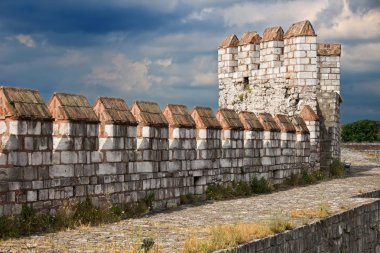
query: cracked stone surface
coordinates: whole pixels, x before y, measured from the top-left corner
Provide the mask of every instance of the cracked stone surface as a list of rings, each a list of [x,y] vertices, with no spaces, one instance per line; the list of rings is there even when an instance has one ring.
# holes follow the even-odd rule
[[[103,225],[95,227],[87,227],[83,226],[76,229],[59,232],[5,240],[0,241],[0,252],[123,252],[147,237],[153,238],[160,248],[160,252],[181,252],[187,236],[193,233],[201,234],[205,227],[216,224],[249,223],[267,220],[280,212],[285,214],[290,210],[300,208],[316,208],[326,204],[333,213],[340,212],[356,206],[373,201],[373,199],[357,198],[353,196],[380,189],[380,163],[378,158],[359,151],[342,148],[342,160],[350,161],[352,165],[350,174],[344,178],[325,181],[317,184],[280,191],[265,195],[260,195],[244,198],[213,202],[209,202],[196,206],[184,206],[164,212],[148,215],[141,218],[124,220],[116,223]]]

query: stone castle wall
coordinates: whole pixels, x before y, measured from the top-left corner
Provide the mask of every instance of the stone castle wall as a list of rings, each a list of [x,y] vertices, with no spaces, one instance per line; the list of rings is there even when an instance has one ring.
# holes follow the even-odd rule
[[[301,21],[290,26],[286,34],[281,27],[270,27],[265,30],[262,37],[255,32],[245,32],[240,40],[234,35],[228,36],[220,45],[218,51],[219,103],[219,107],[233,109],[237,111],[248,111],[258,113],[268,112],[272,114],[284,114],[292,117],[299,114],[306,104],[317,113],[320,119],[319,131],[321,135],[316,138],[318,148],[320,147],[318,158],[324,168],[328,167],[332,160],[340,157],[339,143],[340,119],[339,115],[340,101],[340,62],[341,44],[335,44],[317,43],[317,36],[309,21]]]
[[[259,178],[263,177],[279,182],[293,173],[298,173],[303,169],[318,169],[313,161],[315,155],[312,132],[319,123],[310,107],[305,107],[300,115],[291,119],[285,115],[257,114],[246,112],[237,113],[228,109],[219,109],[216,114],[208,107],[194,107],[190,114],[184,105],[168,105],[162,112],[157,103],[136,101],[130,109],[123,99],[100,97],[92,107],[84,96],[73,94],[55,93],[46,106],[38,91],[8,87],[0,87],[0,215],[19,214],[23,205],[27,204],[38,210],[55,211],[65,199],[83,200],[89,197],[96,205],[107,198],[116,203],[136,202],[154,191],[155,196],[154,207],[160,208],[173,203],[179,203],[180,196],[188,194],[204,195],[208,185],[216,183],[228,184],[233,181],[247,181],[255,176]]]

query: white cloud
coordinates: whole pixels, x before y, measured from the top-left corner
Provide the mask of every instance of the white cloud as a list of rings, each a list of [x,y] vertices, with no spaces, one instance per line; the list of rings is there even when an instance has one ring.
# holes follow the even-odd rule
[[[320,1],[316,1],[297,0],[293,1],[279,1],[269,5],[266,1],[260,2],[249,2],[240,4],[236,4],[228,8],[222,10],[224,21],[226,26],[243,26],[247,24],[253,24],[256,22],[263,22],[267,23],[269,17],[270,19],[270,26],[274,26],[288,24],[299,21],[309,19],[312,23],[317,17],[318,12],[326,7],[327,2],[326,0]],[[282,27],[286,31],[287,27]]]
[[[191,85],[194,86],[209,86],[216,85],[218,84],[217,79],[217,69],[215,61],[216,60],[209,56],[196,56],[192,61],[190,69],[192,69],[192,80]]]
[[[187,22],[192,21],[190,20],[195,20],[202,21],[206,19],[213,13],[214,9],[215,8],[204,8],[200,11],[193,12],[186,17],[187,18],[182,19],[182,22],[186,23]]]
[[[71,50],[67,50],[65,54],[58,60],[58,63],[64,65],[74,65],[81,64],[87,61],[87,57],[80,52]]]
[[[155,61],[155,64],[161,66],[165,68],[169,67],[172,63],[172,58],[167,58],[165,59],[159,59]]]
[[[36,44],[32,37],[29,35],[20,34],[16,36],[15,37],[15,38],[19,43],[24,45],[29,48],[35,48],[36,46]]]
[[[138,61],[133,61],[129,59],[123,54],[117,54],[109,57],[110,61],[105,63],[102,65],[93,67],[90,74],[86,75],[85,80],[89,84],[99,85],[112,88],[124,92],[134,89],[147,90],[151,87],[153,83],[160,83],[163,78],[149,74],[149,66],[152,62],[148,60]]]
[[[350,71],[355,72],[362,72],[375,71],[379,69],[380,61],[380,42],[376,43],[364,43],[352,46],[346,45],[342,45],[342,67]]]
[[[341,13],[335,17],[327,23],[322,24],[318,29],[318,33],[321,39],[337,39],[335,40],[344,39],[363,39],[378,38],[380,35],[380,9],[372,9],[365,13],[356,13],[352,11],[349,7],[348,0],[343,0],[343,7]]]
[[[211,85],[209,86],[216,85],[217,85],[217,82],[216,73],[212,72],[208,72],[204,73],[198,73],[194,75],[193,86],[206,86]]]

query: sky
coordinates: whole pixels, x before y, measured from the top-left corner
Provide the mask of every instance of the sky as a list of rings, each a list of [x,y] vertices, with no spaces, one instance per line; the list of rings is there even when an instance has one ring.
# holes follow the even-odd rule
[[[343,99],[341,114],[343,123],[364,119],[380,120],[380,0],[294,0],[290,1],[270,0],[264,1],[230,0],[156,0],[110,0],[106,1],[84,0],[63,0],[59,1],[43,0],[0,0],[0,85],[30,88],[39,90],[47,103],[53,92],[63,92],[84,94],[92,104],[98,96],[111,96],[124,98],[130,107],[135,100],[148,100],[158,102],[162,107],[170,103],[186,104],[190,110],[195,105],[209,106],[216,110],[218,102],[217,47],[228,34],[235,34],[239,37],[246,31],[258,31],[261,35],[266,27],[281,25],[285,32],[292,23],[308,19],[312,22],[320,42],[342,43],[341,74],[341,92]]]

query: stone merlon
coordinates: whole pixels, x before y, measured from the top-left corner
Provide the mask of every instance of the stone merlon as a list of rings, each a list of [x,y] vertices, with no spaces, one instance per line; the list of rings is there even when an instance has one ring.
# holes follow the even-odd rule
[[[319,117],[318,116],[310,106],[306,105],[302,110],[300,114],[300,117],[305,121],[319,121]]]
[[[239,116],[234,110],[228,109],[219,109],[216,114],[216,118],[217,118],[220,124],[224,130],[233,130],[240,129],[240,130],[244,128],[239,118]]]
[[[288,38],[300,36],[316,36],[314,29],[310,22],[311,21],[306,20],[304,21],[298,22],[291,25],[288,30],[284,36],[284,38]]]
[[[89,103],[87,99],[83,95],[62,93],[54,93],[49,102],[48,103],[48,107],[52,115],[55,120],[68,121],[76,121],[93,122],[97,122],[99,121],[95,113]]]
[[[283,27],[277,26],[279,27],[274,27],[266,28],[263,34],[262,42],[273,41],[282,41],[284,38],[284,32],[282,28]]]
[[[100,121],[103,123],[125,124],[130,125],[137,125],[137,121],[129,110],[128,106],[124,100],[120,98],[104,97],[99,97],[95,103],[93,108]]]
[[[226,48],[233,47],[237,47],[239,43],[239,40],[236,35],[231,35],[229,36],[224,40],[223,41],[219,46],[219,48]]]
[[[40,95],[38,91],[29,89],[24,89],[9,87],[0,87],[0,119],[4,119],[9,118],[14,120],[18,119],[41,120],[52,120],[52,117],[50,113],[48,108]]]
[[[260,44],[262,38],[260,36],[257,32],[245,32],[240,40],[238,44],[239,46],[249,44]]]

